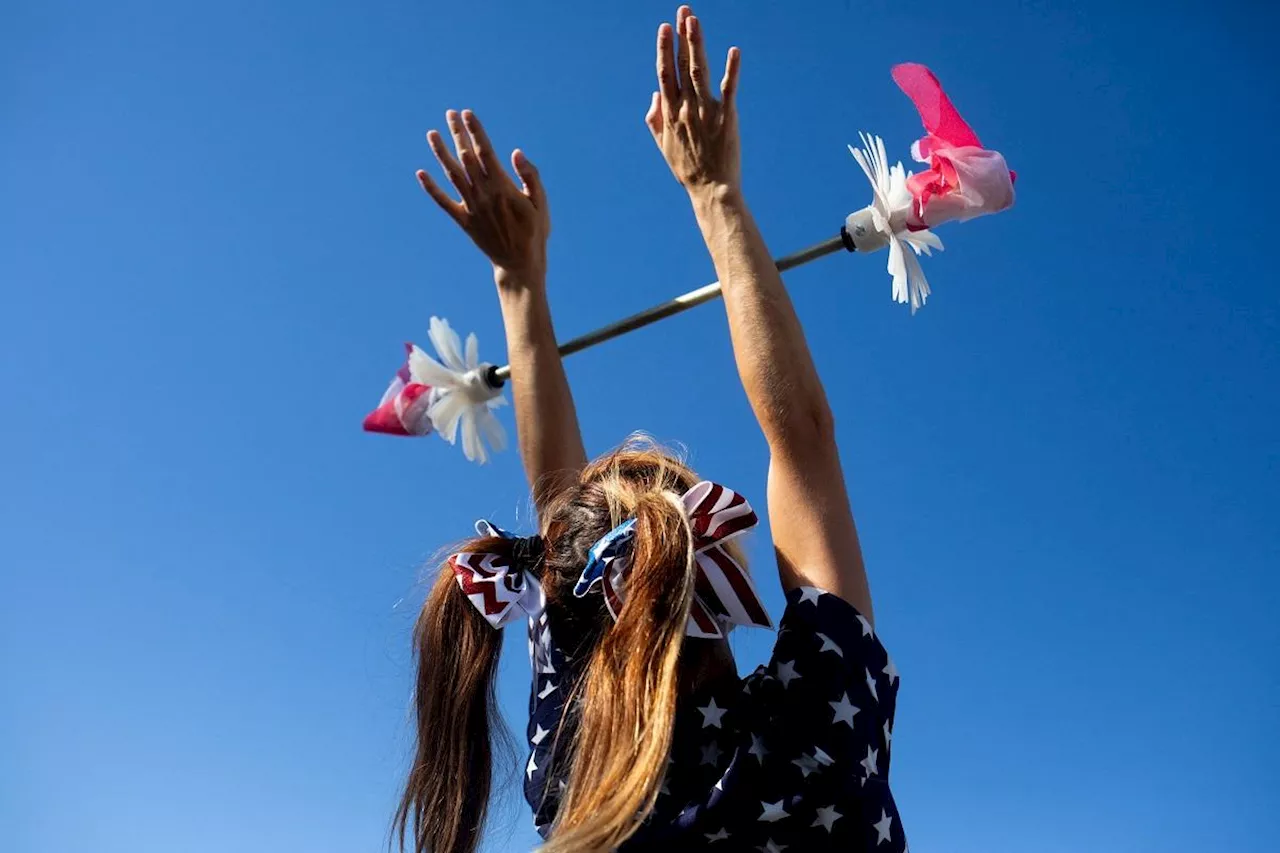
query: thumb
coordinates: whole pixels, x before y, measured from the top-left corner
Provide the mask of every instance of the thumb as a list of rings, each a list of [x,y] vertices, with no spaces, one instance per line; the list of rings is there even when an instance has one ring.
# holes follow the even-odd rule
[[[545,191],[537,169],[520,148],[513,151],[511,161],[515,171],[522,181],[524,192],[539,209],[544,209],[546,204]]]
[[[661,95],[657,92],[653,92],[651,100],[651,104],[645,118],[645,122],[656,140],[659,139],[662,132],[663,124],[661,104]]]

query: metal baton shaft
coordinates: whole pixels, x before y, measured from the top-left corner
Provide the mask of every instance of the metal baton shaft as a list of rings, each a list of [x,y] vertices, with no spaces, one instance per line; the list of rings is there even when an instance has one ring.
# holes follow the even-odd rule
[[[651,308],[570,340],[558,347],[559,354],[563,357],[617,337],[707,302],[721,295],[721,284],[717,281],[694,290]],[[778,271],[783,272],[843,249],[855,251],[854,243],[842,230],[841,234],[809,247],[775,260]],[[486,378],[491,387],[500,388],[510,376],[510,364],[492,368]]]

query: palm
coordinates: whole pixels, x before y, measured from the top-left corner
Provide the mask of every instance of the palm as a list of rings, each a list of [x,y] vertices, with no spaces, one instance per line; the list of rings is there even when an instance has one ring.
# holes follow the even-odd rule
[[[460,197],[457,201],[443,191],[423,170],[417,173],[424,190],[451,216],[498,269],[510,272],[537,271],[545,264],[545,244],[551,228],[545,194],[534,165],[518,150],[513,153],[512,163],[523,184],[518,186],[501,166],[478,118],[468,111],[460,114],[450,111],[445,115],[453,137],[457,158],[448,151],[441,135],[435,131],[428,133],[428,140],[436,157]]]
[[[736,186],[740,180],[739,147],[734,99],[740,58],[736,48],[729,51],[718,100],[707,79],[708,71],[700,24],[685,6],[678,13],[676,32],[666,23],[659,29],[657,55],[659,91],[655,92],[645,121],[675,177],[687,188],[714,184]]]
[[[501,192],[479,204],[475,210],[467,209],[460,219],[460,224],[481,251],[487,255],[494,265],[507,269],[517,268],[536,251],[538,244],[545,239],[539,211],[528,197],[521,193],[504,174],[501,179],[507,184]]]

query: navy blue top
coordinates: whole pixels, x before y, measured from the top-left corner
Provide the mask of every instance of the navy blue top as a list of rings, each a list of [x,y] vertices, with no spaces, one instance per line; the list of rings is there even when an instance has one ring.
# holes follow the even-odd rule
[[[890,744],[899,679],[895,667],[867,620],[845,600],[811,586],[790,591],[771,660],[744,679],[731,679],[682,697],[677,713],[670,764],[655,809],[641,829],[621,847],[621,851],[703,849],[782,851],[866,851],[901,853],[907,849],[903,828],[889,786]],[[530,623],[534,674],[528,735],[530,748],[524,788],[539,832],[546,838],[554,819],[567,770],[563,749],[555,747],[565,695],[575,671],[551,637],[555,627],[544,612]]]

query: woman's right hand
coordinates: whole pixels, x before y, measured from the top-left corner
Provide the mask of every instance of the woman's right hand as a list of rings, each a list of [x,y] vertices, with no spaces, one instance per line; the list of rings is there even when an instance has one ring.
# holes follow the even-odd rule
[[[445,115],[457,154],[456,160],[437,130],[430,131],[427,137],[433,152],[461,200],[455,200],[440,188],[423,169],[416,174],[423,188],[455,221],[492,262],[497,284],[542,285],[546,270],[546,245],[550,230],[550,220],[545,191],[534,166],[518,148],[512,154],[512,165],[522,183],[518,187],[500,163],[479,119],[469,110],[458,113],[450,109]]]
[[[729,48],[718,101],[707,79],[709,74],[701,24],[687,5],[678,10],[675,31],[668,22],[659,26],[657,40],[657,74],[659,90],[654,93],[645,121],[674,176],[692,194],[721,190],[736,192],[740,186],[740,150],[735,102],[740,56],[738,48]]]

